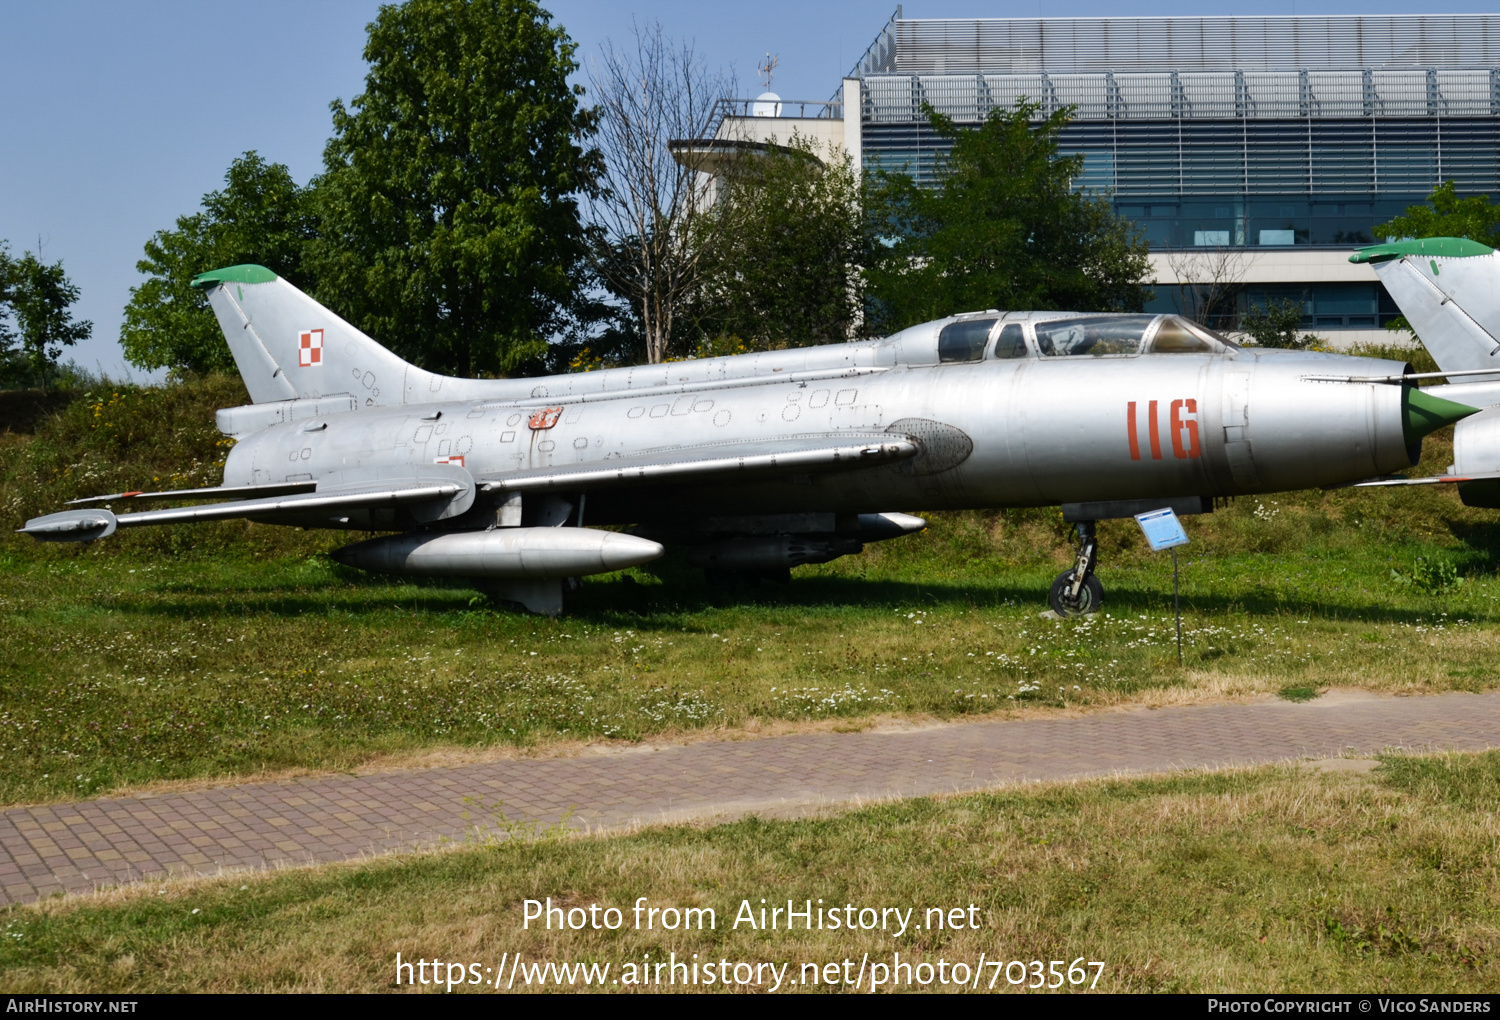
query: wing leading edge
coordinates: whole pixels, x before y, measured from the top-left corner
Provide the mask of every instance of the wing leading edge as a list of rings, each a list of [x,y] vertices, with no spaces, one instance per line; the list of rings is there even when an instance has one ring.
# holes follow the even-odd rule
[[[251,498],[117,515],[105,506],[66,511],[29,520],[19,531],[42,541],[90,541],[110,536],[117,528],[247,518],[298,523],[312,515],[404,507],[420,520],[431,521],[457,516],[471,507],[477,492],[523,492],[671,482],[704,482],[751,475],[798,474],[865,467],[906,459],[918,454],[918,444],[908,437],[883,433],[843,432],[766,442],[709,444],[593,463],[525,470],[476,481],[463,467],[434,465],[400,478],[397,471],[353,472],[312,483],[199,489],[157,493],[131,492],[81,499],[73,503],[199,499],[242,494]]]
[[[465,493],[464,485],[455,481],[383,489],[327,494],[314,493],[276,498],[252,499],[117,515],[105,508],[66,511],[30,520],[19,531],[44,541],[90,541],[113,534],[117,528],[126,527],[317,513],[342,510],[374,509],[451,501]]]
[[[297,494],[316,491],[316,482],[304,481],[277,484],[202,488],[153,492],[143,491],[131,491],[69,500],[67,505],[97,504],[121,501],[142,502],[222,498],[243,499]]]

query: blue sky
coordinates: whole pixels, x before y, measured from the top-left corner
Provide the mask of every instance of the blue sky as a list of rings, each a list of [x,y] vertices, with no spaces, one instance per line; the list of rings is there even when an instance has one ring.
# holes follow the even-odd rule
[[[46,260],[61,259],[82,293],[78,314],[95,322],[95,337],[71,352],[79,363],[120,377],[151,378],[124,365],[117,342],[122,307],[140,276],[133,267],[151,234],[197,208],[202,194],[219,186],[232,158],[249,149],[288,166],[300,182],[317,173],[329,128],[328,103],[360,92],[364,30],[379,6],[366,0],[266,0],[231,6],[181,2],[66,0],[44,3],[0,0],[0,235],[16,251],[41,249]],[[785,98],[826,100],[895,8],[892,0],[766,0],[737,4],[682,0],[558,0],[544,4],[573,37],[585,62],[605,40],[628,41],[633,22],[660,21],[670,35],[693,40],[710,63],[734,71],[743,96],[759,92],[755,68],[768,50],[780,57],[773,88]],[[1095,0],[1001,3],[966,0],[921,0],[903,5],[906,17],[990,17],[1225,14],[1229,10],[1181,2],[1118,3]],[[1232,14],[1414,13],[1418,3],[1245,0]],[[1444,13],[1482,12],[1483,4],[1449,2]]]

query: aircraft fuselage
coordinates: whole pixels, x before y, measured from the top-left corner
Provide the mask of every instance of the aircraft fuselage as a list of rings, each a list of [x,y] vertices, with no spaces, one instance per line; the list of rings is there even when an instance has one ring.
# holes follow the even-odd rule
[[[528,471],[599,464],[656,451],[773,442],[792,436],[857,433],[928,434],[926,447],[912,460],[842,472],[714,485],[601,488],[589,493],[589,522],[603,524],[688,518],[707,513],[871,512],[898,506],[943,509],[1038,505],[1179,495],[1225,496],[1340,484],[1408,467],[1399,387],[1306,381],[1309,374],[1400,375],[1402,363],[1305,353],[1241,351],[1093,358],[1032,358],[876,369],[841,377],[718,387],[700,384],[681,393],[581,393],[571,397],[445,401],[363,409],[278,424],[242,437],[226,463],[224,485],[258,485],[324,479],[352,470],[414,470],[430,464],[461,464],[479,483]],[[325,526],[381,527],[370,520],[328,521]]]

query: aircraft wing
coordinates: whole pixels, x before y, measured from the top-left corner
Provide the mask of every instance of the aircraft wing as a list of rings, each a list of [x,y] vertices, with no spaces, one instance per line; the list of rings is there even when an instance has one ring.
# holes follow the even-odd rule
[[[426,521],[463,514],[472,504],[477,490],[517,492],[588,488],[616,485],[716,481],[750,475],[801,474],[863,467],[905,459],[918,453],[917,444],[908,437],[878,432],[841,432],[788,439],[679,447],[606,461],[519,471],[475,481],[464,468],[454,465],[430,465],[417,474],[383,470],[325,479],[317,484],[317,491],[280,494],[277,490],[307,485],[233,487],[158,493],[124,493],[77,502],[198,499],[222,495],[257,495],[251,498],[121,514],[102,507],[66,511],[29,520],[19,531],[44,541],[90,541],[113,534],[118,528],[241,518],[281,518],[290,524],[333,512],[405,507]]]
[[[1453,484],[1500,479],[1500,472],[1494,473],[1483,473],[1431,476],[1416,478],[1399,478],[1377,479],[1354,483],[1346,487],[1376,487],[1444,484]]]
[[[482,490],[517,492],[685,482],[720,482],[746,475],[802,474],[859,468],[906,459],[918,453],[917,443],[904,436],[880,432],[842,432],[819,435],[804,435],[793,439],[697,445],[585,463],[524,470],[479,480]]]
[[[143,502],[170,501],[196,499],[242,499],[288,495],[314,491],[318,487],[314,481],[295,482],[261,485],[202,488],[153,492],[141,491],[131,491],[69,500],[67,505],[97,504],[122,501]]]
[[[435,465],[418,474],[392,477],[377,473],[365,477],[335,478],[323,491],[227,501],[194,506],[169,508],[118,515],[105,507],[66,511],[29,520],[19,531],[44,541],[90,541],[113,534],[118,528],[244,518],[306,518],[309,514],[404,507],[420,513],[424,519],[437,519],[462,513],[472,505],[476,487],[467,472],[460,467]]]

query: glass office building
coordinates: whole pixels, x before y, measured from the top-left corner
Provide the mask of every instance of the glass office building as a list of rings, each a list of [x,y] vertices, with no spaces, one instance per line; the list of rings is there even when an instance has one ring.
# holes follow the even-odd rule
[[[1074,118],[1063,133],[1063,149],[1084,157],[1079,186],[1108,194],[1119,213],[1139,223],[1153,248],[1162,311],[1176,302],[1175,273],[1192,253],[1232,249],[1243,254],[1242,290],[1251,303],[1278,296],[1303,301],[1305,326],[1322,330],[1372,330],[1396,313],[1371,273],[1346,262],[1350,249],[1373,241],[1372,228],[1424,199],[1442,181],[1452,180],[1461,194],[1500,195],[1500,15],[1406,16],[904,20],[899,8],[824,111],[825,119],[841,120],[843,143],[865,169],[900,169],[930,183],[947,144],[927,123],[924,106],[969,126],[1024,99],[1037,105],[1037,118],[1071,106]]]

